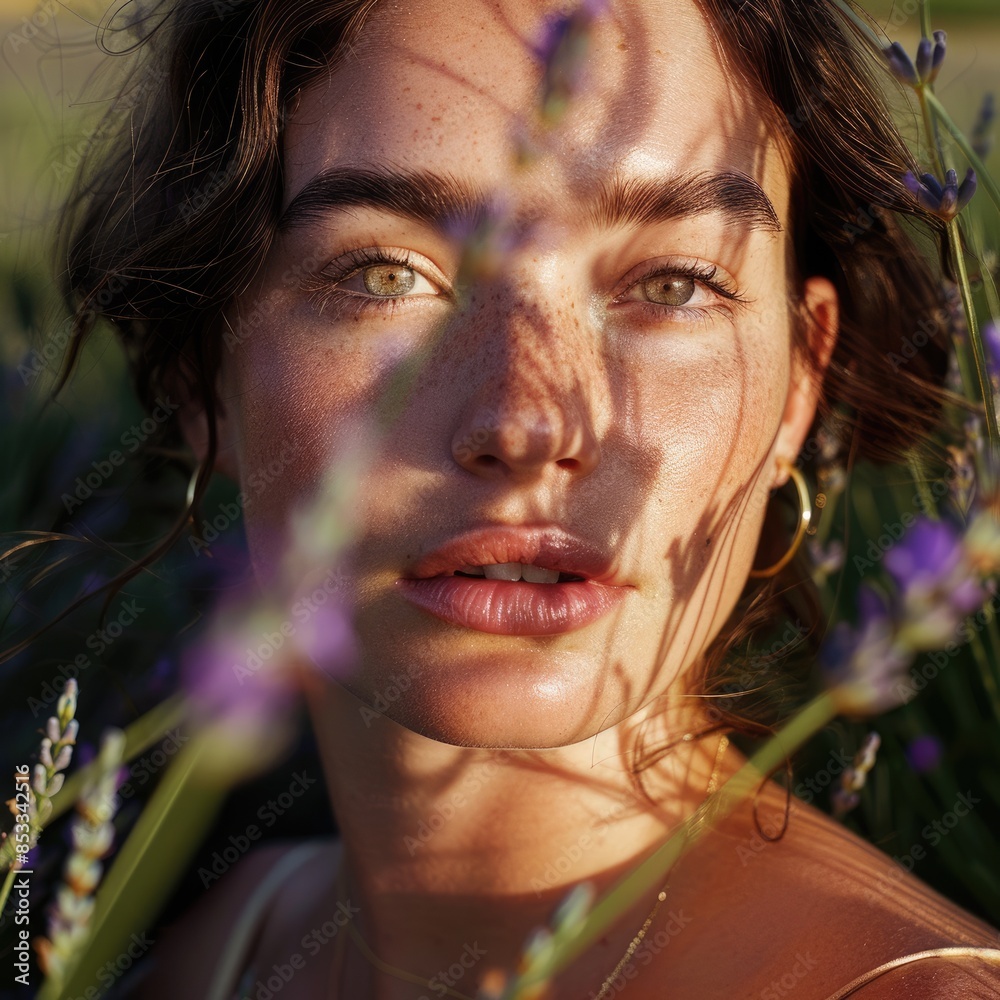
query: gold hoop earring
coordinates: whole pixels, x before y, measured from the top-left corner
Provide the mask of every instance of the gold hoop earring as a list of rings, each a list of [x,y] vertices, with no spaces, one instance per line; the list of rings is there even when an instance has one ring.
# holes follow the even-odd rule
[[[207,459],[201,459],[195,466],[189,481],[186,493],[186,499],[185,501],[186,507],[189,511],[193,508],[195,494],[198,482],[207,463]]]
[[[792,464],[783,460],[780,464],[784,467],[795,484],[797,489],[801,512],[798,525],[789,548],[779,560],[770,566],[763,569],[750,571],[749,577],[757,579],[773,577],[788,565],[798,550],[804,538],[812,517],[812,506],[808,486],[804,476],[800,470]]]

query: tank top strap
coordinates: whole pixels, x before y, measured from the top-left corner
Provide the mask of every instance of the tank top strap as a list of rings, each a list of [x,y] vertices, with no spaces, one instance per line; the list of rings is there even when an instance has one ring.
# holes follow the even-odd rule
[[[957,946],[930,949],[905,955],[892,960],[860,976],[832,995],[826,1000],[842,1000],[874,980],[895,969],[917,961],[935,958],[977,958],[1000,966],[1000,949],[969,946]]]
[[[305,864],[328,846],[326,841],[315,840],[300,844],[290,850],[283,856],[258,885],[248,899],[223,948],[206,1000],[231,1000],[238,986],[238,978],[252,944],[262,928],[262,919],[280,888],[297,869]]]

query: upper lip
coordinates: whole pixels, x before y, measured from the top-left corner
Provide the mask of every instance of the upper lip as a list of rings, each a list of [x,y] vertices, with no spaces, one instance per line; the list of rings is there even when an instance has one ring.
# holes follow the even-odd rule
[[[418,561],[409,574],[409,579],[423,579],[450,574],[464,566],[478,566],[517,562],[582,577],[587,581],[614,586],[627,585],[620,575],[611,555],[602,551],[596,546],[560,528],[532,527],[517,527],[507,525],[472,530],[448,541]]]

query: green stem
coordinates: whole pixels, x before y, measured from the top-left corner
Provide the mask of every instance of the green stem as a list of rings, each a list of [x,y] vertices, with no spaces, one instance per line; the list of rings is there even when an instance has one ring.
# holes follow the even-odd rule
[[[910,471],[925,513],[934,520],[939,520],[936,502],[928,486],[925,474],[916,456],[911,454],[908,460]]]
[[[641,900],[651,885],[659,885],[684,851],[696,841],[710,823],[726,816],[758,788],[762,778],[774,773],[786,759],[833,719],[837,713],[834,695],[824,692],[807,705],[761,748],[652,855],[629,873],[593,907],[585,920],[563,936],[557,934],[548,956],[514,982],[508,997],[513,1000],[524,990],[551,977],[594,943],[621,915]]]
[[[971,645],[984,687],[990,698],[995,718],[1000,718],[1000,690],[998,690],[996,678],[993,673],[985,648],[979,635],[974,635],[971,640]]]
[[[924,122],[924,127],[927,134],[930,152],[936,175],[944,181],[946,170],[943,157],[940,138],[931,110],[928,98],[933,96],[925,84],[917,91],[919,103]]]
[[[18,869],[12,867],[9,871],[0,890],[0,913],[2,913],[10,894],[16,875]]]
[[[883,40],[878,37],[872,30],[870,26],[857,14],[846,0],[834,0],[835,4],[842,12],[858,29],[866,38],[871,45],[881,53],[885,47]]]
[[[961,233],[957,219],[952,219],[948,224],[948,238],[968,326],[969,338],[975,363],[978,386],[984,406],[989,443],[994,451],[1000,450],[1000,429],[998,429],[996,411],[993,405],[993,396],[988,374],[983,344],[964,260]],[[967,390],[971,390],[972,386],[967,386]]]
[[[951,137],[961,149],[976,172],[979,183],[983,186],[996,206],[1000,211],[1000,189],[981,159],[976,153],[967,139],[954,123],[941,103],[933,93],[925,91],[923,96],[925,101],[929,104],[936,118],[945,128]]]
[[[920,5],[920,16],[921,32],[924,37],[930,39],[932,35],[931,21],[929,0],[921,0]]]

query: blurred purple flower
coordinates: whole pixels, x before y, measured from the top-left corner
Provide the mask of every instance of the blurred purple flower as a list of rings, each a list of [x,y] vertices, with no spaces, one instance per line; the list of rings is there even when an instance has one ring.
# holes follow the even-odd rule
[[[581,86],[592,23],[606,10],[607,0],[585,0],[569,13],[558,13],[545,18],[539,41],[533,50],[544,68],[542,103],[543,117],[551,123],[561,115],[572,97]]]
[[[973,150],[981,159],[985,159],[989,154],[993,146],[993,125],[996,114],[994,95],[988,92],[984,97],[970,136],[970,142]]]
[[[995,322],[989,321],[980,329],[985,349],[987,369],[995,389],[1000,378],[1000,329]]]
[[[884,711],[907,699],[906,672],[912,660],[912,653],[895,643],[894,628],[888,605],[872,587],[862,586],[859,595],[859,622],[856,628],[845,622],[838,623],[829,634],[820,651],[819,662],[829,684],[837,694],[840,710],[848,714],[862,715]]]
[[[936,737],[929,735],[923,735],[912,740],[906,749],[906,756],[911,768],[916,772],[922,774],[934,770],[940,763],[943,753],[942,743]]]
[[[910,587],[931,585],[948,577],[962,559],[961,541],[956,531],[943,521],[934,521],[921,516],[910,528],[895,546],[886,553],[884,564],[903,593]]]
[[[924,173],[919,180],[912,172],[906,172],[902,178],[905,186],[914,195],[921,206],[944,221],[949,222],[970,202],[976,191],[978,182],[975,170],[970,167],[967,171],[966,176],[959,186],[956,170],[948,170],[944,184],[932,174]]]

